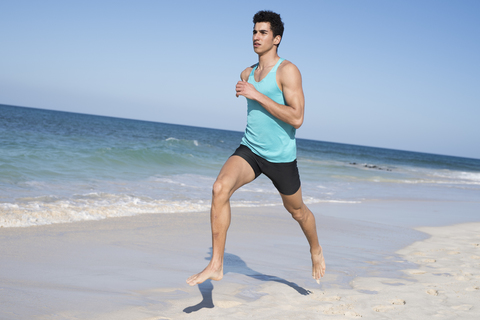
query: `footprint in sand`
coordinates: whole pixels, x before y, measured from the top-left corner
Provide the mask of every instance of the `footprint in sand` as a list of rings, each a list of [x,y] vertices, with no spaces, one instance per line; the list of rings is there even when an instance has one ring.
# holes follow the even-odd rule
[[[357,313],[350,309],[353,309],[353,305],[349,304],[342,304],[340,305],[331,307],[323,311],[324,314],[335,315],[347,315],[347,313],[352,315],[356,317]]]
[[[381,306],[377,306],[373,307],[373,310],[377,312],[387,312],[393,310],[394,310],[395,307],[394,306],[390,306],[380,305]]]
[[[345,311],[345,316],[350,317],[361,317],[363,316],[354,311],[347,311],[346,313]]]
[[[434,259],[422,259],[424,260],[419,260],[418,263],[434,263],[437,261]]]
[[[474,243],[473,246],[480,247],[480,243]]]
[[[394,299],[396,300],[392,300],[391,303],[394,305],[405,305],[406,303],[406,301],[401,299]]]
[[[427,294],[435,296],[438,296],[438,291],[433,289],[430,289],[426,291]]]
[[[341,297],[339,296],[333,296],[329,297],[324,297],[319,300],[323,301],[327,301],[330,302],[337,301],[341,300]]]
[[[459,274],[458,273],[455,277],[456,280],[461,281],[466,281],[470,280],[470,279],[472,275],[473,274],[467,273],[462,274],[464,275]]]
[[[413,275],[419,275],[424,274],[427,272],[420,270],[410,270],[409,273]]]
[[[469,310],[474,306],[465,304],[464,305],[454,306],[452,306],[453,309],[463,311],[467,311]]]
[[[311,297],[317,300],[324,301],[329,301],[329,302],[333,301],[337,301],[341,300],[341,297],[339,296],[326,296],[325,293],[320,294],[322,295],[315,295]]]
[[[422,252],[414,252],[413,255],[419,256],[423,256],[426,255]]]
[[[458,251],[449,251],[448,254],[451,255],[456,255],[461,253]]]
[[[243,303],[240,302],[238,301],[215,301],[215,306],[225,309],[235,307]]]
[[[339,296],[332,296],[328,297],[326,297],[325,296],[324,301],[337,301],[341,300],[341,297]]]
[[[480,256],[476,255],[472,255],[471,258],[472,259],[480,259]]]
[[[464,290],[468,291],[475,291],[480,289],[480,287],[476,286],[472,287],[469,287]]]
[[[453,275],[449,273],[432,273],[432,275],[439,276],[443,276],[450,277]]]
[[[395,281],[382,281],[382,285],[383,284],[391,286],[402,286],[406,284],[401,282]]]

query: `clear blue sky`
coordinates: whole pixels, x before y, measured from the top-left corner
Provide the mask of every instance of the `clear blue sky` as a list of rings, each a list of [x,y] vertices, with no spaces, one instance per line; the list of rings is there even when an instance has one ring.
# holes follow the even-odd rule
[[[306,102],[306,120],[296,135],[301,138],[468,157],[480,158],[480,0],[416,0],[240,1],[37,1],[0,1],[0,103],[23,106],[243,131],[246,118],[246,103],[244,97],[236,98],[234,88],[242,70],[257,61],[251,42],[253,13],[266,8],[280,13],[285,23],[285,32],[278,54],[297,65],[302,73]]]

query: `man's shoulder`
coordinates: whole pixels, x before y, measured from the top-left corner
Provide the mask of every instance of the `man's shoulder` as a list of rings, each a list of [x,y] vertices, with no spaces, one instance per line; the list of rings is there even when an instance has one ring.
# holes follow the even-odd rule
[[[301,84],[301,74],[299,70],[296,65],[291,62],[287,60],[284,60],[279,66],[277,72],[277,79],[282,86],[289,84],[291,85],[294,84]]]
[[[247,81],[250,74],[254,67],[257,66],[257,63],[254,64],[248,67],[241,72],[241,79]]]
[[[278,70],[279,72],[286,73],[295,72],[299,72],[299,70],[297,66],[290,61],[288,60],[283,60],[281,64],[279,65]]]

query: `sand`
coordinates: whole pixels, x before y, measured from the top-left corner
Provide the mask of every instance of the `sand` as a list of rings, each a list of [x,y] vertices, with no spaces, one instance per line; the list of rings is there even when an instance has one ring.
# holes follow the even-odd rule
[[[187,286],[185,279],[205,266],[209,257],[210,237],[208,213],[157,214],[27,228],[4,228],[0,230],[0,319],[258,319],[346,319],[363,317],[369,319],[479,319],[480,312],[480,222],[473,222],[443,226],[410,228],[397,223],[375,222],[370,219],[352,219],[348,211],[355,212],[383,213],[386,209],[415,211],[419,207],[423,213],[437,205],[385,202],[356,205],[313,205],[320,237],[327,261],[327,273],[319,286],[310,276],[311,270],[307,244],[298,226],[281,207],[235,208],[228,239],[225,260],[225,278],[221,281],[208,281],[196,287]],[[459,208],[464,204],[452,204],[448,209]],[[469,210],[478,209],[478,204],[469,204]],[[330,215],[341,211],[345,214]]]

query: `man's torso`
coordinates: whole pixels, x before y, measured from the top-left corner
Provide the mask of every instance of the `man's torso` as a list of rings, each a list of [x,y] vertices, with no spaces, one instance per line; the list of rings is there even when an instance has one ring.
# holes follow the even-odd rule
[[[271,162],[278,163],[293,162],[296,158],[296,148],[295,133],[296,131],[294,127],[276,118],[266,110],[256,101],[248,99],[248,106],[247,127],[241,143],[248,147],[256,154]],[[255,78],[255,73],[257,66],[253,67],[248,78],[248,82],[254,85],[257,91],[265,95],[277,103],[285,105],[285,101],[282,90],[279,87],[277,80],[277,71],[284,59],[280,59],[274,67],[265,75],[260,74],[257,82]]]

